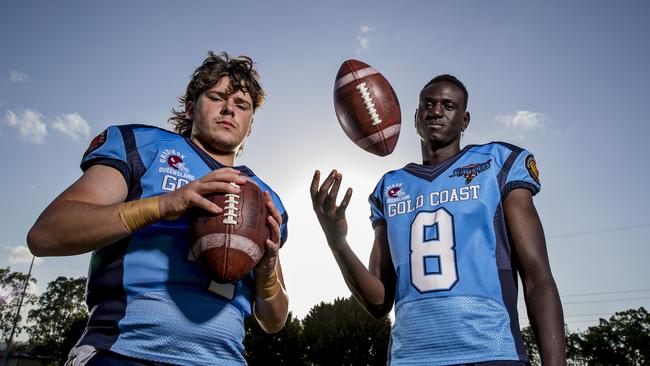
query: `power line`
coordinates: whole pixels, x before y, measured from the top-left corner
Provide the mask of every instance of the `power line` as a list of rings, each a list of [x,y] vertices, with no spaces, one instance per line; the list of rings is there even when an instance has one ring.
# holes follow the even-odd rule
[[[599,229],[580,232],[571,233],[555,235],[548,236],[549,239],[558,238],[568,238],[577,236],[581,236],[594,234],[601,233],[621,231],[635,230],[637,229],[648,228],[650,227],[650,223],[646,223],[648,224],[644,224],[629,226],[618,227],[603,229]]]
[[[560,298],[587,296],[600,295],[617,294],[624,293],[645,292],[650,291],[650,287],[646,289],[625,290],[615,291],[596,292],[588,293],[564,295],[559,296],[562,297]]]

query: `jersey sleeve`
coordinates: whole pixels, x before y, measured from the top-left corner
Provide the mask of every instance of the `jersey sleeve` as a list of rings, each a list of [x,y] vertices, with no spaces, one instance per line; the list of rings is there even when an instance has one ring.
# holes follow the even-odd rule
[[[124,140],[120,129],[116,126],[110,126],[92,140],[82,159],[80,166],[83,171],[85,171],[94,165],[100,164],[112,167],[120,171],[129,186],[129,171]]]
[[[516,157],[508,172],[506,179],[506,183],[503,190],[502,195],[504,197],[513,190],[517,188],[524,188],[530,190],[533,195],[537,194],[541,190],[541,185],[539,177],[539,173],[535,159],[532,153],[524,149],[522,149]]]
[[[384,183],[384,177],[379,181],[374,190],[369,196],[368,201],[369,201],[371,214],[370,215],[370,220],[372,224],[373,229],[379,225],[385,223],[384,208],[383,195],[382,195]]]

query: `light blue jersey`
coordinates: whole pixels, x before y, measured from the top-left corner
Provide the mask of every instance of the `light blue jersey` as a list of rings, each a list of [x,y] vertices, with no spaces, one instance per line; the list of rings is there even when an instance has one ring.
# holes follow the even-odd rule
[[[202,272],[190,253],[188,239],[188,218],[184,216],[171,222],[165,220],[136,231],[132,235],[106,247],[93,252],[88,276],[87,301],[90,312],[89,323],[78,345],[88,345],[141,359],[180,365],[245,365],[243,356],[244,318],[251,314],[254,288],[252,273],[234,284],[218,284],[209,280]],[[83,171],[96,164],[111,166],[121,172],[128,186],[128,201],[154,196],[170,192],[223,166],[186,138],[166,130],[142,125],[111,126],[94,139],[83,158],[81,165]],[[256,182],[264,190],[270,192],[275,205],[283,216],[281,229],[282,243],[287,239],[287,214],[278,196],[247,167],[241,166],[236,168]]]
[[[437,165],[410,164],[399,170],[389,172],[384,175],[369,198],[373,226],[386,225],[391,258],[397,275],[395,306],[395,321],[391,334],[390,360],[392,365],[446,365],[501,360],[527,361],[519,328],[517,310],[517,276],[511,256],[511,248],[501,203],[512,189],[525,188],[536,194],[540,186],[535,160],[529,152],[512,145],[498,142],[479,146],[469,146],[453,157]]]

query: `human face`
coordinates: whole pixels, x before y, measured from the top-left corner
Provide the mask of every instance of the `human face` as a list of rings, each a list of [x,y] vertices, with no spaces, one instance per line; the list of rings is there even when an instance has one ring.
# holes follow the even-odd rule
[[[415,117],[416,128],[423,144],[434,150],[454,145],[459,147],[461,134],[467,127],[469,123],[469,113],[465,111],[464,101],[464,95],[461,89],[454,84],[446,81],[438,81],[428,86],[421,91],[419,105]]]
[[[230,87],[230,78],[226,75],[216,85],[200,94],[196,101],[188,103],[186,110],[188,115],[193,121],[191,136],[192,140],[209,153],[219,155],[227,155],[233,157],[251,131],[253,112],[253,103],[250,94],[239,91],[233,93]]]

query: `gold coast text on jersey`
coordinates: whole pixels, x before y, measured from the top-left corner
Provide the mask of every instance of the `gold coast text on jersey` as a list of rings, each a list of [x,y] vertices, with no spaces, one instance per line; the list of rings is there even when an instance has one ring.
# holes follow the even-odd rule
[[[425,194],[418,195],[414,200],[408,199],[395,203],[389,203],[387,206],[388,217],[392,217],[398,215],[407,214],[424,207],[426,203],[427,208],[449,203],[463,201],[474,200],[478,200],[479,198],[480,185],[470,185],[457,188],[453,188],[445,190],[431,192],[427,195]]]

